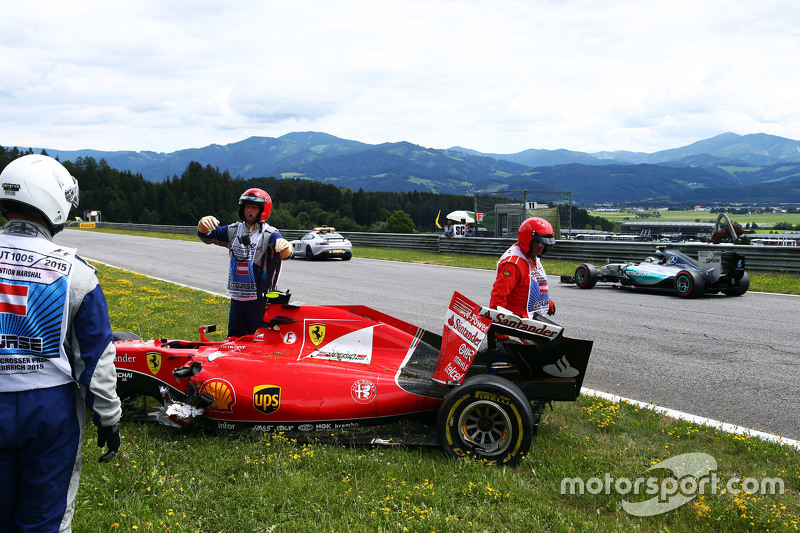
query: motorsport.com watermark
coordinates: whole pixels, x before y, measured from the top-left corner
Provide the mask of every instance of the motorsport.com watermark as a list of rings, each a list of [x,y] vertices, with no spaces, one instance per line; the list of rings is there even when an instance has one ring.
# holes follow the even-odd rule
[[[653,516],[671,511],[687,503],[699,495],[715,495],[723,493],[737,495],[741,493],[767,495],[784,494],[785,490],[783,478],[744,478],[732,477],[723,484],[723,480],[717,475],[717,463],[713,456],[703,453],[687,453],[666,459],[650,467],[647,471],[659,469],[670,470],[674,475],[665,477],[639,477],[632,480],[625,477],[616,478],[607,473],[602,477],[593,477],[586,480],[579,478],[562,478],[560,490],[562,495],[605,494],[633,495],[637,496],[644,495],[653,497],[644,501],[632,502],[623,499],[622,506],[627,513],[636,516]]]

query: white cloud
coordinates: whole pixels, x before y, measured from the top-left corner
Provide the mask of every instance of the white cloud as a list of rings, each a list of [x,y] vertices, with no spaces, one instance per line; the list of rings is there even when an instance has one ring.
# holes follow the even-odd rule
[[[680,146],[727,131],[743,134],[762,132],[799,139],[800,102],[796,98],[800,4],[787,0],[754,2],[733,0],[640,2],[636,0],[483,1],[405,0],[370,1],[134,2],[75,2],[36,1],[4,7],[0,36],[0,145],[65,149],[141,150],[166,151],[239,141],[252,135],[279,136],[292,131],[313,130],[370,143],[404,140],[438,149],[458,145],[488,152],[506,153],[535,148],[593,151],[622,149],[652,151]]]

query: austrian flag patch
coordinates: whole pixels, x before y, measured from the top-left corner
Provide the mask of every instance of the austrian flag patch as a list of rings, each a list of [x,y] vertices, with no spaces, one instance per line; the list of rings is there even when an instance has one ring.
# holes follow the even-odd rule
[[[27,316],[28,290],[28,286],[5,283],[0,282],[0,313],[5,313],[23,316]]]

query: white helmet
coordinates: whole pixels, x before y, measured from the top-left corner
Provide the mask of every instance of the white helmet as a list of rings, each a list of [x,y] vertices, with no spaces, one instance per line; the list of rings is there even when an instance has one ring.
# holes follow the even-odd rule
[[[0,175],[0,181],[3,190],[0,194],[0,201],[3,205],[3,214],[12,211],[35,217],[42,216],[47,221],[51,234],[55,234],[63,228],[68,219],[70,208],[78,206],[79,190],[77,181],[59,161],[44,155],[26,155],[16,159],[7,165]]]

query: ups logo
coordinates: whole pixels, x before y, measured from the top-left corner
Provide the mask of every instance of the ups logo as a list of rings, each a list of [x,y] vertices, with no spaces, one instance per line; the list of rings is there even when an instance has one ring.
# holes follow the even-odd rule
[[[279,409],[280,405],[281,387],[273,385],[261,385],[254,387],[253,393],[253,406],[256,410],[266,414],[270,414],[275,412]]]

